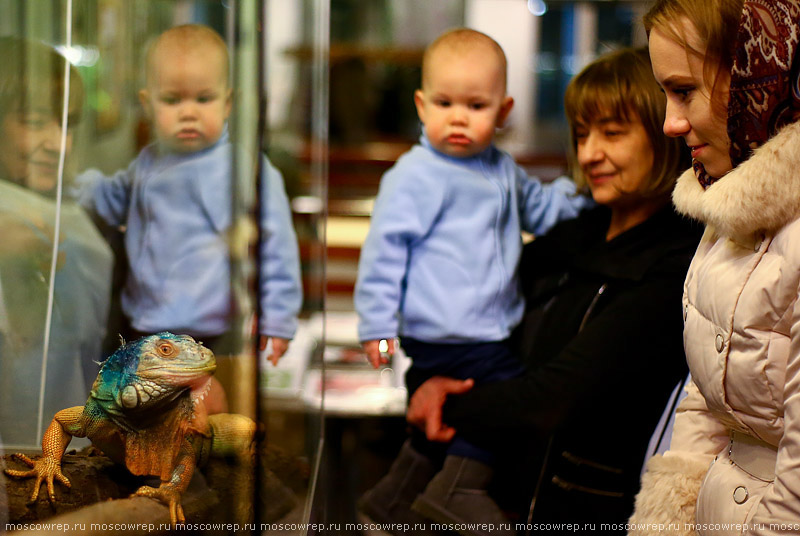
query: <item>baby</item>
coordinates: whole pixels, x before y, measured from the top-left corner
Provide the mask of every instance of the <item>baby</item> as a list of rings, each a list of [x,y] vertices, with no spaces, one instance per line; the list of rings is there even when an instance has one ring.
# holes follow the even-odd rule
[[[133,336],[165,331],[188,334],[199,339],[216,353],[227,354],[224,335],[240,327],[232,325],[234,313],[227,232],[232,224],[232,158],[236,147],[230,143],[226,124],[231,108],[232,93],[228,73],[227,45],[213,29],[200,25],[184,25],[171,28],[159,36],[146,53],[146,84],[138,96],[154,131],[155,142],[143,149],[129,167],[108,178],[93,169],[77,178],[80,203],[113,226],[126,226],[125,245],[130,269],[122,294],[122,307],[131,324]],[[261,286],[260,347],[264,348],[271,337],[272,347],[271,362],[277,363],[294,334],[302,299],[298,248],[281,174],[262,156],[262,209],[259,219],[264,239],[259,246]]]
[[[361,252],[354,303],[359,316],[359,336],[370,363],[376,367],[385,360],[380,343],[385,340],[387,353],[393,353],[395,336],[413,363],[406,376],[409,395],[430,376],[442,375],[485,382],[509,379],[522,371],[506,340],[523,315],[524,304],[518,289],[517,267],[521,250],[521,229],[542,235],[560,220],[574,217],[591,202],[583,196],[576,196],[574,184],[566,178],[545,186],[525,173],[510,156],[493,146],[494,131],[503,125],[514,103],[506,93],[506,59],[502,48],[488,36],[470,29],[455,29],[440,36],[427,49],[423,57],[422,88],[414,92],[415,105],[425,131],[420,141],[383,176],[373,212],[370,230]],[[389,474],[362,498],[361,508],[381,523],[416,515],[407,508],[419,491],[414,510],[443,523],[507,521],[495,503],[482,491],[490,480],[492,455],[458,438],[449,445],[443,469],[428,483],[434,465],[425,459],[430,447],[418,436],[405,444]],[[453,495],[461,489],[470,489],[467,499]]]

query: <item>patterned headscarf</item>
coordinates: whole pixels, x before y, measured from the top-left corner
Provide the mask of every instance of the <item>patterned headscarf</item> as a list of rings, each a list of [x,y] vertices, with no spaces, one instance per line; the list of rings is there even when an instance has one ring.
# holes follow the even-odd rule
[[[730,151],[731,161],[734,167],[748,159],[753,150],[771,138],[782,127],[800,119],[800,58],[798,52],[800,37],[800,0],[745,0],[739,28],[731,75],[727,130],[731,142]],[[708,175],[701,164],[695,160],[693,167],[700,183],[706,188],[718,179]]]

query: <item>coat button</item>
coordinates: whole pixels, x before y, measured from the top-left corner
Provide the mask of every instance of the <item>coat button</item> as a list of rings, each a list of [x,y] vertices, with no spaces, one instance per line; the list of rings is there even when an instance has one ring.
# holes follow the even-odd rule
[[[686,321],[688,316],[688,305],[687,303],[684,307],[683,318],[684,316],[684,321]]]
[[[715,340],[715,346],[718,352],[722,352],[724,345],[724,339],[722,335],[721,334],[717,334]]]
[[[742,504],[748,500],[749,494],[747,488],[743,486],[740,486],[735,489],[733,493],[733,497],[734,501],[738,504]]]

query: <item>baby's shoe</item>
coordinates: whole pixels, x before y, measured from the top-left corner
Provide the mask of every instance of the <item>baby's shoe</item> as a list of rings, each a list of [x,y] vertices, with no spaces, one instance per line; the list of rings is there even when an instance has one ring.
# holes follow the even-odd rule
[[[367,517],[368,521],[388,527],[399,526],[396,530],[389,531],[398,536],[409,534],[419,536],[434,534],[427,529],[430,521],[421,515],[411,510],[411,503],[424,489],[436,472],[435,467],[431,460],[413,448],[408,439],[404,444],[389,471],[374,487],[363,494],[357,504],[360,513]],[[408,531],[402,530],[402,526],[408,527]]]
[[[477,460],[460,456],[447,456],[442,469],[431,481],[425,489],[412,504],[412,509],[437,523],[451,525],[461,534],[467,536],[479,536],[500,534],[511,535],[515,534],[513,524],[489,495],[487,489],[493,475],[493,468]]]

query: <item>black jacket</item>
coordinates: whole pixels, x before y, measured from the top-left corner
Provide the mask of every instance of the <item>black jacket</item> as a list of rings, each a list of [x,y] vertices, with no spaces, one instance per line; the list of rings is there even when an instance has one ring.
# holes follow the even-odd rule
[[[606,242],[605,236],[610,220],[610,211],[602,206],[583,213],[578,219],[562,223],[524,248],[520,269],[528,313],[515,334],[516,346],[528,372],[520,378],[477,387],[465,394],[448,398],[443,420],[470,442],[501,452],[524,454],[523,458],[510,456],[500,458],[519,460],[518,468],[525,467],[525,486],[530,493],[541,479],[534,519],[590,520],[624,522],[631,509],[647,444],[673,388],[687,373],[683,350],[681,298],[684,278],[700,237],[701,229],[665,207],[641,224]],[[551,442],[544,472],[540,475],[541,457],[547,443]]]

